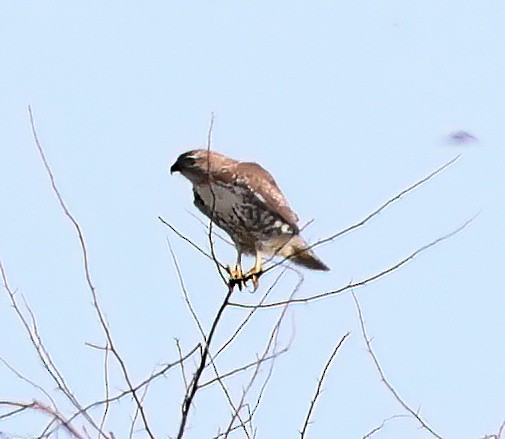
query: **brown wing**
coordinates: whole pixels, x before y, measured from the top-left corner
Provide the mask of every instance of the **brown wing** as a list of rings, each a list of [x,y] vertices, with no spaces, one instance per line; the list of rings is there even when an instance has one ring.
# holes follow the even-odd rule
[[[295,230],[298,230],[297,224],[298,218],[296,214],[290,207],[285,197],[269,172],[256,163],[250,162],[239,162],[236,167],[236,179],[237,183],[246,185],[251,190],[258,200],[264,204],[272,211],[277,214]]]

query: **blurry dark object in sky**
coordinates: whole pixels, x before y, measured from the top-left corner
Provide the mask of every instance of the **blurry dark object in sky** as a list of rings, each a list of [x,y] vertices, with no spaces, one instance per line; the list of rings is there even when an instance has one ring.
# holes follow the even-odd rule
[[[451,133],[448,137],[449,143],[455,145],[461,145],[475,143],[479,141],[477,137],[476,137],[470,133],[463,130],[459,130]]]

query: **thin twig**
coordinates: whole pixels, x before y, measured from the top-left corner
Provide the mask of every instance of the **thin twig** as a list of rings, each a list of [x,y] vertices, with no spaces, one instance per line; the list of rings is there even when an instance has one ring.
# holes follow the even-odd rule
[[[66,420],[62,414],[52,408],[37,401],[33,401],[29,403],[25,403],[14,401],[0,401],[0,406],[7,406],[16,407],[16,409],[4,415],[0,415],[0,420],[11,416],[19,413],[26,410],[34,410],[38,412],[43,413],[50,416],[59,422],[61,426],[63,426],[72,437],[79,439],[85,439],[85,437],[72,427],[68,420]]]
[[[216,330],[224,311],[229,304],[229,300],[233,292],[233,286],[228,286],[228,291],[219,309],[213,322],[204,346],[199,365],[193,377],[189,387],[189,391],[187,392],[182,405],[182,415],[177,438],[180,439],[183,437],[191,406],[196,393],[199,387],[199,383],[209,355],[210,346]]]
[[[216,382],[220,384],[236,417],[239,421],[239,425],[229,426],[224,433],[217,436],[226,436],[233,431],[240,428],[244,430],[246,437],[249,437],[249,433],[245,429],[245,424],[251,421],[252,416],[245,420],[241,419],[240,410],[244,406],[243,402],[244,394],[239,407],[235,407],[225,386],[223,379],[255,366],[257,370],[259,365],[269,359],[273,360],[289,349],[289,346],[268,356],[268,350],[266,350],[263,356],[250,364],[237,368],[225,374],[219,374],[215,364],[215,360],[232,342],[250,320],[255,311],[253,308],[248,314],[244,320],[240,324],[231,336],[220,348],[215,355],[209,356],[209,359],[214,369],[216,376],[212,379],[201,385],[200,388],[207,386]],[[294,296],[301,286],[303,279],[303,275],[290,267],[285,267],[285,269],[279,274],[263,296],[259,303],[263,302],[281,279],[287,270],[295,271],[298,275],[299,279],[292,292],[291,296]],[[261,392],[262,393],[266,384],[266,381]],[[254,376],[258,373],[256,369]]]
[[[211,260],[213,260],[213,257],[196,244],[190,239],[177,230],[174,226],[165,220],[160,216],[158,218],[162,223],[168,227],[180,238],[188,243],[200,253],[204,255],[206,257]],[[218,262],[221,268],[225,269],[225,265],[219,262]]]
[[[251,389],[255,381],[259,374],[262,361],[257,361],[257,363],[247,386],[244,388],[238,409],[233,414],[229,423],[228,427],[224,433],[225,439],[234,429],[233,423],[236,418],[239,420],[239,426],[245,426],[245,422],[240,419],[240,409],[246,406],[245,402],[247,394]],[[278,341],[281,325],[289,307],[287,303],[283,308],[270,334],[267,344],[258,360],[266,358],[273,345],[273,354],[277,352]],[[271,361],[269,369],[266,378],[261,387],[258,396],[255,406],[251,412],[248,421],[252,426],[252,419],[260,403],[262,396],[271,377],[273,371],[274,361]],[[301,285],[300,281],[291,292],[290,298],[293,298],[297,293]]]
[[[185,371],[184,362],[180,360],[182,360],[182,351],[180,343],[180,340],[176,338],[175,341],[179,356],[181,371],[182,376],[185,387],[185,391],[187,392],[189,387]]]
[[[432,241],[429,243],[419,248],[403,259],[386,269],[360,281],[352,283],[338,289],[306,297],[269,303],[256,306],[259,308],[269,308],[283,306],[287,303],[295,304],[296,303],[305,303],[340,294],[346,291],[362,287],[387,275],[395,271],[413,259],[418,255],[432,247],[449,238],[461,231],[471,223],[478,215],[477,214],[465,222],[456,229],[449,233]],[[250,305],[233,302],[229,304],[231,306],[249,309],[253,308],[257,305]]]
[[[108,370],[109,352],[109,348],[106,344],[104,355],[104,370],[103,368],[104,376],[105,396],[105,400],[109,400],[109,375]],[[104,428],[109,409],[111,403],[107,402],[105,405],[100,425],[100,429],[103,430]]]
[[[187,213],[191,216],[204,227],[205,227],[206,235],[207,236],[209,230],[209,224],[199,217],[194,213],[187,209],[185,209]],[[232,247],[235,247],[235,244],[228,238],[222,234],[215,230],[212,231],[213,235],[220,239],[223,242]]]
[[[280,326],[287,312],[289,305],[286,305],[283,310],[276,324],[271,332],[269,342],[261,358],[265,358],[268,352],[272,339],[274,342],[274,354],[281,352],[277,348],[280,331]],[[250,412],[251,423],[254,416],[260,405],[261,400],[266,389],[266,387],[273,373],[273,372],[275,358],[271,363],[266,377],[260,389],[254,406]],[[293,270],[299,277],[298,281],[293,290],[291,291],[290,298],[295,297],[302,285],[304,280],[303,275],[298,270]],[[294,330],[293,328],[291,336],[285,348],[287,351],[291,346],[294,340]]]
[[[55,383],[57,387],[62,393],[73,405],[78,410],[83,410],[81,405],[67,384],[62,374],[52,359],[39,334],[38,328],[34,314],[24,298],[24,304],[30,316],[31,324],[23,313],[17,301],[15,293],[8,284],[7,276],[1,261],[0,262],[0,271],[4,288],[9,296],[12,306],[14,310],[25,330],[36,353],[44,368]],[[83,415],[88,422],[101,434],[100,428],[88,414],[84,411]]]
[[[208,131],[207,136],[207,184],[208,184],[212,199],[212,205],[211,214],[209,219],[208,234],[207,233],[212,258],[216,266],[217,271],[225,285],[228,285],[228,280],[223,274],[221,269],[221,265],[216,256],[215,251],[213,237],[212,238],[213,233],[214,219],[216,203],[217,201],[212,183],[213,179],[211,174],[210,163],[210,153],[212,141],[212,134],[215,116],[214,112],[212,112]]]
[[[215,383],[220,380],[223,380],[244,371],[246,371],[251,368],[260,364],[276,358],[281,355],[285,353],[289,350],[289,346],[288,346],[270,355],[263,358],[258,359],[245,365],[241,366],[222,374],[218,377],[215,377],[199,385],[200,389],[207,387]]]
[[[314,409],[317,401],[321,393],[322,386],[326,375],[337,353],[344,342],[350,333],[348,331],[340,340],[333,350],[332,353],[327,361],[319,378],[314,396],[311,402],[300,434],[300,438],[303,439],[306,437],[306,432]]]
[[[218,357],[235,339],[245,327],[251,319],[258,309],[258,306],[255,306],[238,326],[234,332],[224,344],[218,349],[216,353],[213,357],[214,359]],[[292,268],[287,266],[279,273],[279,274],[275,279],[261,298],[257,305],[263,304],[264,302],[277,285],[286,272],[288,270]],[[302,277],[299,281],[299,284],[295,288],[299,289],[299,285],[303,280],[303,274]]]
[[[481,439],[502,439],[502,435],[505,431],[505,421],[504,421],[499,428],[498,432],[496,434],[486,435]]]
[[[409,415],[394,415],[383,420],[381,424],[375,427],[366,434],[364,435],[362,439],[368,439],[381,430],[382,430],[389,421],[400,418],[404,418],[408,416]]]
[[[457,154],[457,156],[444,164],[432,172],[428,175],[390,198],[378,208],[360,221],[326,238],[322,239],[307,247],[308,249],[312,249],[321,245],[332,241],[350,232],[362,227],[372,219],[377,216],[390,205],[402,198],[402,197],[430,180],[454,163],[462,156]],[[273,269],[282,264],[286,261],[296,256],[299,252],[295,252],[294,254],[284,258],[280,261],[263,270],[264,273]]]
[[[139,414],[139,408],[137,405],[134,416],[132,420],[130,428],[129,439],[133,439],[133,435],[135,430],[135,425],[137,421]],[[151,381],[144,388],[143,393],[141,396],[141,402],[143,403],[146,397]],[[153,372],[151,375],[155,372],[153,370]]]
[[[205,337],[205,333],[202,325],[196,313],[191,304],[187,290],[185,286],[183,278],[177,259],[168,239],[167,237],[167,241],[178,276],[181,288],[183,291],[184,297],[191,314],[197,325],[201,335],[203,343],[206,344]],[[224,383],[218,380],[232,409],[235,410],[235,407],[231,397]],[[208,357],[215,371],[216,376],[219,377],[220,375],[214,362],[210,354]],[[189,392],[189,387],[185,379],[186,388],[186,392]],[[183,365],[181,362],[181,366]]]
[[[176,271],[181,289],[183,292],[185,302],[199,330],[203,342],[205,342],[205,333],[202,325],[191,303],[184,281],[179,264],[168,237],[166,239],[167,243]]]
[[[418,421],[422,428],[426,429],[433,436],[438,439],[442,439],[442,437],[433,430],[420,416],[418,412],[414,410],[402,399],[394,388],[386,378],[378,359],[371,346],[371,342],[367,335],[362,311],[354,291],[352,294],[357,310],[361,330],[368,352],[383,383],[399,404]]]
[[[116,395],[105,400],[95,401],[73,415],[70,419],[70,421],[88,411],[93,408],[101,406],[105,404],[114,402],[118,401],[127,396],[132,394],[132,391],[138,392],[143,388],[148,385],[152,382],[158,377],[165,376],[166,372],[183,362],[190,358],[196,351],[200,349],[201,345],[197,344],[195,347],[184,356],[178,360],[170,363],[165,364],[160,370],[155,373],[151,375],[132,389],[126,390]]]
[[[98,300],[97,293],[90,274],[89,259],[87,248],[82,230],[79,224],[68,208],[56,184],[53,172],[46,158],[44,151],[38,138],[31,106],[28,107],[31,127],[35,143],[51,183],[52,190],[64,214],[74,227],[79,239],[83,259],[85,276],[87,284],[92,296],[93,304],[103,331],[106,337],[109,348],[120,367],[124,379],[132,393],[132,395],[140,411],[146,432],[151,439],[155,439],[149,427],[146,415],[139,398],[133,388],[133,386],[127,370],[125,362],[115,347],[111,333]]]
[[[45,395],[51,403],[53,408],[57,411],[57,406],[55,401],[49,393],[42,387],[23,375],[12,366],[4,359],[0,356],[0,361],[13,373],[20,379],[26,382],[32,386],[34,387]]]
[[[224,382],[221,378],[221,375],[213,358],[209,353],[209,362],[213,369],[216,377],[216,380],[220,386],[233,413],[237,414],[236,416],[239,422],[239,426],[244,432],[246,439],[251,439],[246,427],[246,421],[243,420],[240,414],[241,406],[241,402],[237,407],[235,404],[229,391]]]

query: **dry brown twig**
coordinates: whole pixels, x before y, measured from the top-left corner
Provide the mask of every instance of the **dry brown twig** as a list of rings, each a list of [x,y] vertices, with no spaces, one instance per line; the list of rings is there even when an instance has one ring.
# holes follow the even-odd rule
[[[22,374],[12,366],[4,359],[0,357],[0,361],[15,375],[21,380],[26,382],[39,391],[44,394],[44,395],[50,402],[53,409],[58,410],[57,405],[53,397],[41,386],[31,380]]]
[[[224,311],[229,304],[229,300],[233,291],[233,287],[228,286],[228,290],[226,295],[218,310],[211,327],[208,335],[205,339],[205,343],[198,366],[189,385],[188,393],[187,391],[182,405],[182,415],[177,438],[181,439],[184,435],[190,409],[199,386],[200,380],[203,372],[206,366],[208,357],[210,352],[210,346]]]
[[[189,238],[184,235],[180,232],[171,224],[160,216],[158,218],[162,224],[163,224],[168,227],[180,238],[189,244],[196,250],[207,258],[211,260],[213,260],[213,256],[208,253],[204,251],[201,247],[196,244]],[[219,262],[218,262],[221,268],[225,269],[226,267],[225,265]]]
[[[179,264],[168,237],[166,239],[167,243],[172,259],[176,272],[179,282],[181,290],[182,290],[185,302],[192,317],[195,322],[198,329],[202,338],[202,343],[205,343],[205,333],[202,324],[199,319],[194,308],[193,307],[191,302],[189,296]]]
[[[0,406],[5,406],[14,407],[14,410],[6,414],[0,415],[0,420],[4,419],[27,410],[31,410],[48,415],[52,419],[57,421],[73,438],[80,439],[88,439],[83,434],[79,433],[61,413],[53,408],[34,400],[34,401],[27,403],[12,401],[0,401]]]
[[[259,308],[258,306],[262,304],[274,290],[278,285],[280,281],[285,275],[285,273],[289,271],[294,272],[298,276],[298,280],[294,288],[294,291],[298,292],[304,280],[303,274],[299,271],[292,268],[292,267],[287,266],[283,268],[283,269],[268,287],[266,291],[258,302],[256,307],[253,307],[241,323],[237,327],[235,331],[221,347],[219,348],[214,356],[216,358],[229,347],[247,325]]]
[[[202,347],[198,343],[196,346],[180,359],[170,363],[166,363],[162,368],[145,379],[134,387],[133,391],[138,392],[158,378],[165,375],[169,370],[179,365],[189,359],[197,351]],[[132,390],[125,390],[114,396],[112,396],[107,399],[96,401],[82,408],[82,410],[75,413],[69,419],[70,423],[71,421],[84,413],[86,413],[92,409],[108,404],[119,401],[127,396],[132,394]]]
[[[246,371],[253,367],[258,367],[262,364],[270,360],[274,360],[279,356],[288,351],[291,343],[281,349],[278,349],[269,356],[267,351],[260,357],[253,361],[227,372],[208,380],[200,385],[200,389],[206,387],[219,381],[230,377],[238,373]],[[256,310],[251,310],[245,318],[237,327],[235,331],[228,339],[218,350],[215,355],[211,356],[213,361],[232,343],[250,320],[255,311]],[[259,302],[265,300],[289,267],[286,267],[277,277]],[[301,276],[294,288],[294,292],[298,291],[303,281],[303,276]],[[228,434],[238,427],[236,426],[217,435],[217,437]],[[249,418],[252,416],[249,413]]]
[[[381,424],[375,427],[365,434],[362,439],[368,439],[381,430],[385,427],[387,423],[395,419],[407,417],[409,415],[395,415],[384,419],[381,423]]]
[[[110,403],[108,402],[109,398],[109,373],[108,369],[109,353],[109,347],[107,344],[105,347],[104,362],[103,371],[104,373],[105,399],[107,402],[105,405],[100,425],[100,429],[103,430],[106,422],[107,416],[109,412]]]
[[[201,362],[190,384],[186,380],[185,375],[183,375],[185,384],[186,394],[185,399],[192,394],[193,391],[192,386],[193,380],[198,379],[199,381],[201,374],[207,365],[206,362],[208,357],[214,369],[216,376],[216,380],[221,386],[229,404],[234,411],[236,409],[229,392],[224,384],[220,379],[220,374],[208,350],[210,342],[206,338],[203,327],[191,303],[176,256],[167,237],[167,241],[169,248],[177,274],[181,288],[183,292],[184,298],[191,315],[196,323],[201,336],[204,348],[201,357]],[[188,415],[183,406],[183,416],[181,424]],[[197,382],[194,389],[195,393],[200,386]],[[229,284],[228,288],[233,290],[233,286]],[[183,434],[184,432],[180,430],[179,434]],[[211,233],[210,228],[208,233]],[[191,398],[194,398],[194,393]]]
[[[66,382],[60,370],[59,370],[45,346],[40,335],[34,314],[26,301],[23,301],[29,317],[24,314],[20,307],[16,298],[16,292],[12,290],[8,282],[7,275],[0,260],[0,271],[4,288],[8,295],[12,306],[27,334],[31,344],[34,348],[38,358],[44,369],[55,383],[57,388],[77,410],[82,410],[82,406],[75,396]],[[99,433],[106,437],[89,414],[83,411],[83,415],[88,423]],[[51,410],[52,412],[59,413],[55,405]],[[51,408],[46,405],[39,403],[41,407]],[[39,404],[35,407],[26,407],[35,409],[39,408]],[[51,412],[47,410],[43,411],[47,414]]]
[[[137,406],[131,423],[129,435],[129,439],[133,439],[133,436],[135,431],[135,427],[139,414],[139,407]],[[143,392],[141,396],[141,403],[145,400],[147,393],[152,382],[152,380],[150,380],[146,385],[143,390]],[[151,376],[156,372],[152,371]]]
[[[313,399],[312,399],[301,431],[300,432],[300,439],[305,439],[307,430],[311,417],[317,401],[321,393],[323,383],[325,379],[327,373],[337,353],[348,336],[349,336],[350,332],[347,332],[340,340],[335,347],[332,352],[332,353],[328,359],[318,380],[316,390]]]
[[[232,302],[230,306],[249,309],[256,307],[261,308],[271,308],[285,305],[288,302],[292,304],[301,303],[305,303],[321,299],[340,294],[347,291],[362,287],[387,275],[397,270],[420,254],[443,241],[448,239],[461,231],[469,225],[478,215],[477,213],[476,215],[466,221],[460,226],[451,232],[428,243],[419,248],[406,257],[402,259],[393,265],[375,274],[360,281],[350,283],[345,286],[338,289],[305,297],[290,300],[286,300],[264,304],[259,306],[243,304]]]
[[[289,306],[285,306],[274,325],[262,355],[258,357],[255,361],[243,367],[230,372],[230,374],[245,370],[251,367],[255,368],[246,386],[243,391],[239,406],[233,413],[227,428],[223,432],[219,432],[213,439],[217,439],[222,437],[226,438],[233,432],[239,429],[244,429],[249,423],[250,433],[246,432],[248,438],[251,434],[254,439],[257,433],[252,424],[253,418],[259,406],[267,385],[272,376],[275,358],[288,351],[293,341],[293,335],[285,347],[279,349],[279,340],[280,328]],[[249,393],[258,377],[260,372],[260,365],[271,359],[270,365],[265,379],[260,387],[255,403],[251,408],[250,404],[245,402],[247,394]],[[242,409],[248,409],[247,418],[241,420],[240,413]],[[298,283],[290,295],[295,295],[302,283]],[[239,420],[238,424],[234,425],[235,419]],[[220,376],[221,379],[225,378],[228,374]],[[272,354],[268,354],[272,351]]]
[[[431,428],[421,417],[418,412],[414,410],[401,398],[396,390],[386,378],[378,359],[371,346],[371,342],[366,332],[363,314],[355,293],[352,291],[352,296],[354,300],[356,307],[361,330],[362,335],[366,345],[367,351],[370,356],[375,367],[380,376],[381,380],[397,402],[412,416],[417,420],[421,427],[430,433],[434,438],[441,439],[443,438]]]
[[[214,243],[213,238],[214,216],[216,204],[216,198],[212,184],[210,168],[210,153],[207,156],[207,171],[208,179],[207,184],[208,184],[212,199],[212,204],[211,215],[209,219],[208,232],[207,236],[210,248],[211,255],[216,267],[216,269],[223,282],[227,286],[229,286],[229,281],[223,273],[222,268],[221,270],[222,265],[218,260],[216,256]],[[214,112],[212,112],[207,135],[207,152],[209,153],[211,149],[212,139],[212,135],[215,117]]]
[[[237,427],[242,429],[246,438],[250,439],[251,437],[247,428],[247,424],[248,420],[244,420],[240,413],[242,406],[240,402],[237,406],[234,402],[230,392],[221,376],[216,364],[211,355],[209,355],[209,361],[214,371],[215,377],[217,382],[221,388],[230,407],[232,412],[236,414],[236,418],[238,421],[238,425]],[[227,434],[224,435],[227,437]]]
[[[353,231],[362,227],[392,204],[399,200],[404,196],[426,183],[442,172],[457,161],[461,157],[461,153],[455,157],[430,173],[430,174],[412,184],[412,185],[401,191],[389,199],[374,211],[358,222],[328,237],[320,240],[309,246],[308,248],[311,249],[332,241]],[[297,252],[285,258],[263,270],[263,274],[273,269],[295,256],[296,256]]]
[[[272,347],[274,359],[271,363],[265,380],[260,389],[257,401],[254,407],[250,412],[246,423],[250,424],[252,434],[252,419],[259,405],[260,401],[273,372],[274,361],[278,356],[278,349],[277,351],[280,328],[289,307],[287,304],[282,310],[270,334],[269,338],[261,356],[257,359],[255,367],[250,379],[243,391],[238,407],[231,417],[229,424],[224,433],[224,437],[225,437],[234,430],[234,425],[235,419],[239,419],[239,425],[243,425],[244,423],[240,418],[240,410],[244,407],[248,406],[245,402],[247,396],[260,373],[260,368],[265,358],[269,356],[269,353]],[[301,284],[299,283],[295,287],[291,293],[291,297],[295,296]],[[291,344],[292,340],[288,344],[287,350]]]
[[[262,364],[270,360],[272,360],[287,352],[289,348],[289,345],[283,348],[270,355],[257,359],[242,366],[240,366],[227,372],[221,374],[220,376],[212,378],[207,381],[200,384],[200,389],[202,389],[216,383],[219,380],[223,380],[227,378],[231,377],[241,372],[247,371],[251,368]]]
[[[502,439],[503,435],[505,432],[505,420],[500,426],[498,431],[496,434],[486,435],[481,439]]]
[[[72,225],[77,234],[81,249],[81,253],[83,258],[83,265],[86,282],[92,296],[93,306],[95,310],[102,329],[106,338],[109,349],[122,371],[123,377],[133,397],[136,404],[139,409],[146,433],[151,439],[155,438],[149,426],[146,414],[139,398],[135,391],[127,369],[126,364],[116,348],[114,341],[98,299],[97,292],[92,280],[89,263],[89,256],[82,229],[76,219],[69,210],[56,184],[55,178],[40,142],[38,136],[35,126],[33,113],[30,105],[28,108],[29,112],[30,124],[34,140],[45,169],[50,181],[52,190],[65,216]]]
[[[184,362],[180,361],[181,370],[181,374],[184,382],[185,390],[187,393],[189,386],[188,381],[186,376]],[[182,360],[183,356],[182,351],[180,340],[176,338],[175,341],[179,357],[179,360]]]

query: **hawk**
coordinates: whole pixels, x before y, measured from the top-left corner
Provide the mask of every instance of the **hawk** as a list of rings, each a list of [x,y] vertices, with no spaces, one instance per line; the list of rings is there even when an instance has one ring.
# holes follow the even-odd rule
[[[328,267],[318,258],[299,234],[298,217],[289,206],[285,197],[269,172],[256,163],[237,161],[216,152],[203,149],[195,149],[180,155],[170,169],[170,173],[179,172],[193,184],[194,205],[213,222],[230,236],[236,247],[238,255],[235,269],[228,269],[232,279],[239,283],[251,278],[256,288],[262,271],[263,257],[271,258],[278,255],[288,258],[296,264],[315,270],[328,271]],[[245,274],[242,270],[241,258],[242,254],[251,254],[255,256],[255,266]]]

